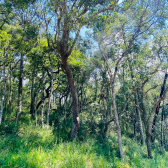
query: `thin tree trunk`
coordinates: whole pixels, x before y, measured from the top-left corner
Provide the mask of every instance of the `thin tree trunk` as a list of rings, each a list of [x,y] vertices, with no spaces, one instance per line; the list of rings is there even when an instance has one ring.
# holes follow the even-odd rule
[[[70,85],[72,97],[73,99],[73,120],[72,124],[71,137],[73,139],[76,137],[78,129],[80,122],[80,120],[78,114],[78,100],[76,92],[76,89],[74,84],[74,80],[70,69],[67,61],[67,58],[63,57],[62,56],[62,60],[63,66],[67,75],[69,85]]]
[[[136,142],[137,140],[137,112],[135,108],[133,108],[134,114],[134,138]]]
[[[105,98],[104,97],[102,101],[103,101],[104,110],[103,110],[105,113],[105,121],[103,133],[102,135],[104,139],[106,136],[106,135],[108,128],[108,124],[106,124],[108,120],[108,110],[107,105],[106,107],[104,100],[105,102]]]
[[[11,72],[12,74],[11,63],[10,65],[10,75],[9,79],[10,77],[9,81],[10,80],[9,93],[9,104],[8,102],[9,106],[9,111],[11,114],[11,107],[12,93],[12,76]]]
[[[80,106],[80,114],[82,112],[82,108],[84,107],[82,107],[83,101],[83,83],[82,81],[81,93]]]
[[[44,90],[42,93],[42,103],[41,116],[42,128],[44,128],[44,109],[45,103],[44,94]]]
[[[164,103],[163,101],[163,105],[161,117],[161,146],[163,150],[164,148],[164,143],[163,134],[164,136],[163,129],[163,120],[164,114],[163,116],[164,112]]]
[[[112,73],[106,57],[103,52],[100,46],[100,45],[99,43],[99,48],[101,51],[104,58],[105,62],[109,77],[110,77],[110,82],[112,89],[112,90],[113,106],[115,118],[116,126],[117,126],[118,142],[119,148],[120,158],[122,158],[123,160],[124,157],[122,149],[121,135],[121,131],[119,121],[117,109],[116,105],[115,90],[115,81],[117,73],[117,69],[120,61],[121,61],[122,57],[117,61],[114,72],[114,74],[112,77]]]
[[[21,113],[22,103],[22,94],[23,80],[23,54],[21,53],[20,68],[19,84],[18,91],[18,109],[17,113],[16,124],[18,121]]]
[[[34,86],[35,81],[34,74],[33,72],[32,74],[32,80],[31,93],[31,102],[30,109],[30,113],[34,119],[35,113],[35,99]]]
[[[141,100],[143,113],[144,118],[143,116],[143,120],[145,127],[146,130],[147,124],[146,126],[147,120],[147,115],[146,108],[144,102],[144,90],[143,92],[144,88],[142,88]]]
[[[112,85],[112,94],[113,102],[113,106],[115,117],[116,124],[117,128],[118,140],[119,148],[120,158],[123,158],[122,144],[121,139],[121,131],[119,122],[117,110],[116,105],[115,90],[113,82]]]
[[[4,83],[4,87],[2,97],[0,111],[0,126],[2,121],[3,108],[5,97],[6,90],[6,86],[7,82],[6,76],[5,72],[6,74],[5,69],[5,64],[4,62],[3,69],[3,75]]]
[[[36,125],[37,127],[37,111],[36,106],[37,102],[37,98],[35,98],[35,115]]]
[[[53,78],[51,73],[51,84],[50,93],[48,101],[48,105],[47,114],[47,123],[45,124],[49,125],[49,117],[50,113],[51,101],[53,88]]]
[[[138,119],[140,130],[141,138],[143,146],[145,143],[144,134],[143,130],[143,126],[140,113],[140,111],[136,106],[136,110],[138,118]],[[135,102],[137,106],[139,106],[138,97],[137,91],[135,94]]]

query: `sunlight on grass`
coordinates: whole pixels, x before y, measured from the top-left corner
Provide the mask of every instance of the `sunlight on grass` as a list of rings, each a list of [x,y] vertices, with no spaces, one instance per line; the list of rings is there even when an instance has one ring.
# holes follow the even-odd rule
[[[96,139],[90,138],[83,142],[76,140],[72,142],[66,142],[58,143],[54,134],[52,128],[47,127],[43,129],[38,127],[31,126],[27,127],[22,126],[19,131],[18,135],[12,135],[0,138],[0,166],[4,167],[15,168],[22,168],[26,167],[39,168],[53,168],[57,167],[64,168],[102,168],[106,167],[123,168],[156,168],[164,168],[168,167],[168,152],[161,155],[155,153],[153,159],[148,159],[146,156],[147,152],[146,147],[136,143],[136,142],[125,137],[123,137],[123,149],[125,156],[124,162],[121,161],[117,156],[118,149],[116,143],[116,139],[115,134],[111,135],[102,143],[98,142]]]

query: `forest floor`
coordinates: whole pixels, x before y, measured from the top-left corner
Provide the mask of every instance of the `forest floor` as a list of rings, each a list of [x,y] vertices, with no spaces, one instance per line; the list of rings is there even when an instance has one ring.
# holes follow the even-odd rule
[[[118,156],[118,151],[117,136],[114,134],[108,135],[106,140],[100,142],[94,138],[88,137],[87,140],[79,141],[80,140],[68,141],[62,141],[55,136],[53,132],[52,128],[47,127],[43,129],[39,128],[41,127],[27,126],[26,125],[19,128],[17,132],[13,130],[12,135],[11,133],[0,135],[0,167],[5,168],[58,168],[56,167],[65,168],[107,168],[105,167],[114,168],[164,168],[168,168],[168,153],[155,150],[153,154],[153,159],[148,159],[147,156],[146,146],[143,146],[130,139],[123,136],[122,139],[124,155],[124,161],[121,161]]]

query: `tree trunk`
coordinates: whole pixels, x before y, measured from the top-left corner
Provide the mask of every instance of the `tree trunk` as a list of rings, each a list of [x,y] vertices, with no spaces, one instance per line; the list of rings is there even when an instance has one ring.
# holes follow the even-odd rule
[[[76,92],[76,89],[74,84],[74,80],[70,69],[68,64],[67,59],[66,57],[62,57],[62,60],[63,66],[67,75],[69,86],[70,84],[71,91],[73,102],[73,120],[72,124],[71,137],[73,139],[76,137],[78,129],[80,122],[80,120],[78,114],[78,100]]]
[[[49,117],[50,113],[51,101],[53,89],[53,78],[52,73],[50,77],[51,77],[51,85],[50,92],[48,100],[48,104],[47,115],[47,123],[45,124],[49,125]]]
[[[138,110],[139,104],[138,99],[138,95],[136,91],[135,96],[135,103],[138,107],[136,107],[136,111],[137,113],[138,119],[140,130],[141,138],[143,146],[145,143],[144,135],[142,122],[140,112],[139,108]]]
[[[103,98],[103,101],[102,99],[104,108],[103,110],[105,113],[105,117],[104,115],[105,119],[104,118],[105,122],[102,136],[104,139],[106,136],[106,135],[108,128],[108,123],[107,125],[108,117],[108,110],[107,105],[106,107],[104,100],[105,102],[105,98]]]
[[[34,119],[35,116],[35,100],[34,87],[35,80],[34,75],[34,73],[32,73],[32,80],[31,93],[31,102],[30,109],[30,113]]]
[[[45,103],[44,94],[44,90],[42,93],[42,103],[41,116],[42,128],[44,128],[44,109]]]
[[[122,158],[123,160],[124,157],[122,149],[121,135],[121,131],[119,121],[117,109],[116,105],[115,90],[115,79],[117,74],[117,70],[120,60],[121,62],[122,57],[118,60],[116,65],[115,67],[114,74],[112,77],[112,72],[109,65],[106,57],[101,49],[100,45],[99,43],[99,48],[101,51],[104,58],[105,62],[109,77],[110,77],[110,82],[112,89],[112,90],[113,106],[115,118],[115,120],[117,128],[118,140],[119,150],[120,158]]]
[[[3,75],[4,83],[4,87],[2,97],[0,111],[0,126],[2,121],[3,108],[5,97],[6,90],[6,86],[7,82],[6,76],[5,72],[6,74],[5,69],[5,64],[4,62],[3,69]]]
[[[152,129],[152,135],[154,134],[155,130],[155,128],[157,117],[159,113],[160,105],[160,103],[159,103],[155,111],[155,115],[153,120]],[[166,71],[163,84],[161,88],[160,97],[161,98],[163,96],[165,89],[166,82],[168,75]],[[152,137],[152,141],[154,141],[154,140],[153,136]]]
[[[151,128],[150,130],[151,126],[150,127],[151,123],[150,125],[151,120],[149,118],[147,125],[146,135],[147,141],[147,148],[148,156],[149,158],[153,158],[152,154],[151,141]]]
[[[150,158],[152,158],[151,144],[152,134],[152,123],[153,115],[155,114],[153,114],[156,110],[156,109],[161,102],[162,101],[166,98],[166,95],[168,91],[168,89],[167,87],[163,95],[161,96],[163,97],[158,98],[155,103],[153,107],[150,115],[149,116],[147,123],[146,135],[147,141],[148,156]]]
[[[116,105],[115,90],[113,82],[112,84],[112,94],[113,102],[113,106],[115,117],[116,124],[117,128],[118,140],[119,148],[120,158],[124,159],[123,158],[122,143],[121,140],[121,131],[119,122],[117,110]]]
[[[37,98],[35,98],[35,111],[34,109],[35,113],[35,117],[36,125],[37,127],[37,111],[36,106],[37,102]],[[36,97],[36,96],[35,95],[35,97]]]
[[[137,112],[135,108],[133,108],[134,114],[134,140],[137,141]]]
[[[9,80],[10,80],[9,93],[9,103],[8,101],[9,107],[9,111],[11,114],[11,107],[12,93],[12,74],[11,63],[10,65],[10,75]]]
[[[163,136],[164,134],[163,129],[163,125],[164,111],[164,103],[163,101],[163,105],[161,117],[161,146],[163,150],[164,148],[164,140]]]
[[[22,101],[22,89],[23,85],[22,87],[23,83],[23,54],[21,53],[20,68],[19,84],[18,91],[18,108],[16,122],[17,123],[19,119],[21,113]]]
[[[143,92],[144,88],[142,88],[141,100],[143,113],[143,120],[145,127],[146,130],[147,124],[146,126],[147,120],[147,115],[146,108],[144,102],[144,90]]]

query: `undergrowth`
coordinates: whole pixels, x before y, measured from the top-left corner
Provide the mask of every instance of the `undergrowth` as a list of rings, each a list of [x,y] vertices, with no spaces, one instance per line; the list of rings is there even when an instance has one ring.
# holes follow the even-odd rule
[[[70,141],[63,141],[58,137],[53,134],[53,129],[50,127],[46,127],[43,129],[40,127],[22,125],[17,130],[10,134],[5,134],[1,135],[0,142],[0,167],[7,168],[58,168],[56,167],[65,168],[102,168],[106,167],[113,168],[150,168],[164,168],[168,167],[168,153],[164,152],[162,154],[155,151],[154,158],[150,159],[147,158],[147,154],[146,147],[141,145],[126,137],[122,137],[123,145],[124,157],[124,161],[121,161],[118,156],[118,150],[117,139],[115,134],[108,135],[107,139],[102,142],[95,138],[90,137],[83,141],[77,139],[72,142]]]

